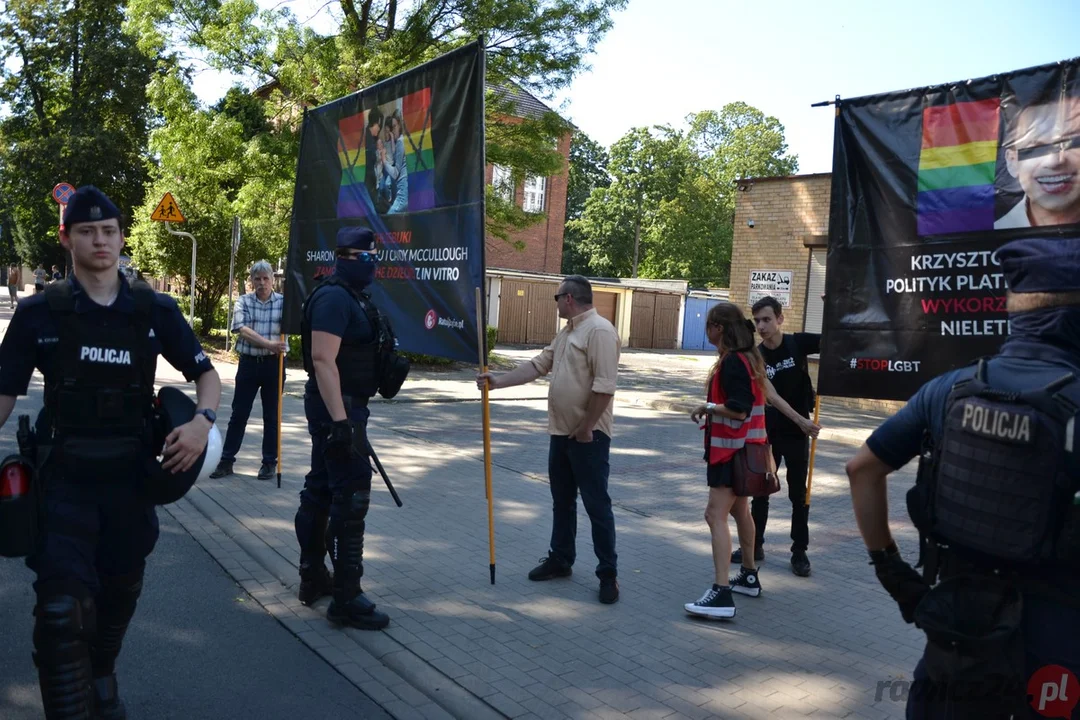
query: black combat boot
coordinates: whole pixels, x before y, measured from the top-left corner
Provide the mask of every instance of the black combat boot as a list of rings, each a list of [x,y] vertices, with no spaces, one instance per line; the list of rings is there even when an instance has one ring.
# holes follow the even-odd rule
[[[301,549],[299,571],[301,581],[298,593],[298,599],[304,606],[310,606],[323,597],[331,594],[333,589],[333,576],[326,568],[324,563],[328,538],[328,513],[322,512],[311,504],[302,502],[294,521],[297,538]]]
[[[47,720],[88,720],[92,717],[91,685],[92,667],[87,638],[93,631],[95,609],[92,599],[80,600],[69,595],[56,595],[40,601],[35,609],[36,621],[33,636],[35,650],[33,659],[38,671],[41,694]]]
[[[90,645],[94,683],[95,718],[103,720],[124,720],[127,716],[125,707],[118,694],[118,686],[115,674],[115,662],[121,650],[123,640],[136,608],[143,587],[141,571],[127,576],[102,577],[102,589],[97,601],[97,631]]]
[[[329,530],[330,544],[328,549],[334,566],[333,589],[333,598],[327,611],[327,618],[331,623],[366,630],[376,630],[384,628],[389,624],[389,616],[376,610],[376,605],[364,596],[360,583],[363,572],[362,566],[365,519],[370,501],[370,492],[356,492],[345,507],[345,515],[331,516]]]

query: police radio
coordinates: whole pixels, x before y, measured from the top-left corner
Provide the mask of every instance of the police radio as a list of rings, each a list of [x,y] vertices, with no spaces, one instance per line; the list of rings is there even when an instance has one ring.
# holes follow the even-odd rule
[[[32,456],[34,448],[29,416],[23,414],[19,419],[17,437],[21,453],[7,456],[0,464],[0,556],[15,558],[27,556],[36,552],[40,540],[43,515],[42,496],[34,462],[28,456]]]

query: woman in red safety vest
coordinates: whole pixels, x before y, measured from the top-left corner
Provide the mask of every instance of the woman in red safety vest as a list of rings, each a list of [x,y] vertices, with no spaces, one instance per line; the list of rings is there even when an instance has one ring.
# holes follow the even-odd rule
[[[715,581],[700,599],[684,606],[687,613],[710,618],[730,618],[736,616],[732,592],[755,597],[760,596],[761,588],[753,555],[755,529],[747,497],[738,497],[733,494],[730,460],[745,443],[767,443],[764,411],[766,400],[808,433],[816,435],[819,427],[799,414],[778,396],[766,376],[764,362],[754,342],[754,326],[734,304],[722,302],[709,309],[705,331],[709,342],[716,346],[719,358],[710,371],[706,387],[708,401],[691,412],[691,419],[695,422],[705,419],[705,455],[709,496],[704,516],[711,530]],[[731,540],[728,516],[734,516],[743,553],[743,564],[738,575],[729,579]]]

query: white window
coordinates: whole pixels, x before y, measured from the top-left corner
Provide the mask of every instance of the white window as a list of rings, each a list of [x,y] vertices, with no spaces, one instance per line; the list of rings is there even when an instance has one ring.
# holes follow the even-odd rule
[[[532,177],[530,176],[526,178],[524,186],[524,196],[523,211],[536,213],[543,212],[545,206],[546,186],[546,177]]]
[[[511,172],[509,168],[498,165],[493,165],[492,180],[492,184],[495,194],[507,201],[513,202],[514,198],[514,187]]]
[[[813,248],[810,255],[808,288],[804,320],[804,331],[811,333],[822,333],[824,302],[821,297],[825,290],[827,248]]]

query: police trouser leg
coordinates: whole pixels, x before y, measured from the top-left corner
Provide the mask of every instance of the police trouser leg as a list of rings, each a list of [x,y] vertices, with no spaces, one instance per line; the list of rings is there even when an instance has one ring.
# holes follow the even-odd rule
[[[123,720],[126,716],[125,707],[120,699],[115,674],[115,663],[120,653],[124,637],[135,611],[143,586],[143,569],[124,576],[111,577],[105,576],[101,577],[102,589],[97,599],[97,620],[96,633],[90,646],[93,672],[93,687],[97,718],[104,720]]]
[[[45,715],[48,720],[88,720],[92,710],[91,693],[92,667],[89,640],[94,635],[95,617],[95,603],[91,597],[80,598],[69,594],[56,593],[39,597],[35,612],[36,619],[33,637],[35,650],[33,658],[38,670],[39,681]]]

